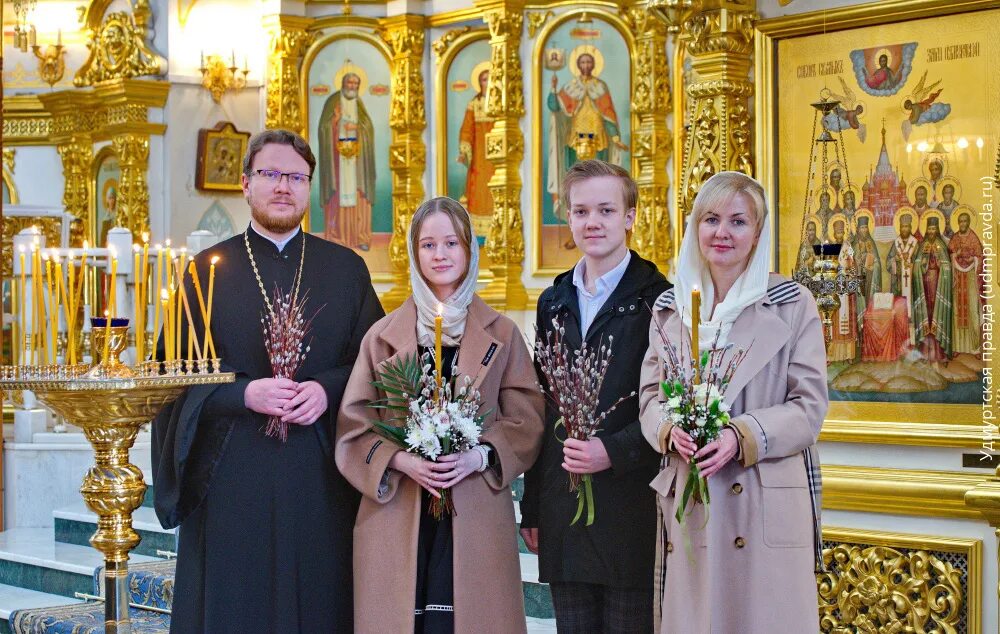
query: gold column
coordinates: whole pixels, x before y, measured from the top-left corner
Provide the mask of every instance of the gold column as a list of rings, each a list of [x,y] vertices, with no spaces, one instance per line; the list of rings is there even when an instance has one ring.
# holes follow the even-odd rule
[[[64,178],[64,184],[63,203],[66,211],[82,222],[86,222],[89,211],[89,175],[94,156],[92,138],[88,133],[73,134],[57,143],[57,150],[61,158]]]
[[[307,132],[300,103],[300,70],[303,57],[316,35],[307,31],[308,27],[314,22],[311,18],[285,15],[271,15],[264,18],[263,25],[269,36],[269,49],[266,85],[266,104],[265,127],[269,129],[280,128],[296,132],[304,136]]]
[[[681,188],[678,197],[679,221],[689,212],[695,196],[707,179],[719,171],[734,170],[753,175],[752,138],[753,122],[749,108],[754,88],[749,76],[753,49],[753,21],[755,17],[755,0],[649,0],[648,6],[665,20],[672,28],[680,30],[679,37],[685,45],[697,80],[686,88],[692,113],[690,130],[684,150]]]
[[[632,115],[635,123],[632,148],[632,173],[638,185],[639,194],[631,245],[641,256],[655,263],[664,274],[668,271],[673,254],[670,216],[668,206],[670,181],[667,170],[667,162],[672,150],[672,133],[668,129],[666,120],[671,111],[670,70],[667,55],[667,26],[653,15],[643,3],[622,9],[622,15],[636,36],[633,76]]]
[[[491,56],[486,112],[494,121],[493,129],[486,136],[486,156],[496,167],[489,186],[494,202],[494,210],[485,248],[494,277],[481,294],[495,308],[510,310],[526,309],[528,298],[521,277],[525,252],[521,211],[521,195],[522,183],[519,171],[524,152],[524,139],[519,126],[524,111],[523,74],[519,52],[522,34],[524,0],[477,0],[474,5],[482,11],[490,32]]]
[[[979,511],[994,530],[998,545],[997,560],[1000,565],[1000,467],[998,467],[995,475],[986,482],[978,485],[965,494],[965,501],[967,506]],[[996,595],[1000,606],[1000,582],[996,588]]]
[[[119,160],[121,175],[119,184],[116,226],[127,227],[135,237],[149,231],[149,195],[146,176],[149,154],[149,135],[140,133],[123,133],[113,136],[112,141],[113,149]]]
[[[426,149],[422,137],[426,127],[425,88],[422,70],[426,17],[406,14],[380,20],[378,34],[389,46],[392,57],[392,79],[389,123],[392,133],[390,148],[390,167],[393,177],[393,222],[389,253],[392,266],[393,286],[380,300],[387,311],[397,308],[410,294],[409,263],[406,241],[412,216],[424,198],[423,178],[426,165]]]

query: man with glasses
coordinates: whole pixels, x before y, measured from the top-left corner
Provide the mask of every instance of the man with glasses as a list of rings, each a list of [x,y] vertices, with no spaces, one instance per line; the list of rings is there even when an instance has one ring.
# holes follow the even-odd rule
[[[365,332],[383,313],[362,259],[348,249],[305,233],[300,226],[308,204],[315,159],[306,141],[292,132],[268,129],[251,139],[243,164],[242,185],[252,218],[246,231],[200,253],[194,260],[202,280],[207,279],[210,263],[216,263],[215,298],[210,327],[222,369],[236,373],[235,384],[194,387],[154,420],[153,462],[156,510],[164,527],[180,526],[171,632],[352,632],[352,533],[359,497],[337,470],[332,454],[337,409]],[[303,340],[304,362],[293,378],[274,378],[262,327],[281,297],[296,293],[304,303],[303,317],[313,321]],[[269,416],[288,426],[286,438],[267,434]],[[197,325],[199,341],[204,341],[202,324]],[[288,337],[288,328],[271,334]]]

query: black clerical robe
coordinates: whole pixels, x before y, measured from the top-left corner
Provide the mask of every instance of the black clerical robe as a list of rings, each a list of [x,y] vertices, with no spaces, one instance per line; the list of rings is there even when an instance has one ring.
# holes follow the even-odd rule
[[[165,528],[181,525],[171,632],[352,632],[352,533],[359,497],[337,470],[333,456],[337,412],[364,333],[384,314],[362,259],[348,249],[300,232],[279,252],[275,244],[249,229],[250,244],[264,288],[273,296],[275,283],[284,291],[291,290],[304,242],[306,251],[300,294],[308,292],[305,317],[317,313],[307,339],[311,348],[295,381],[315,380],[325,388],[329,409],[311,426],[290,425],[286,443],[265,435],[266,417],[246,409],[243,396],[249,381],[273,376],[264,346],[261,318],[267,308],[246,251],[243,233],[200,253],[195,259],[204,292],[211,258],[217,256],[212,327],[215,346],[224,368],[236,373],[235,384],[194,387],[155,419],[152,456],[156,513]],[[193,286],[187,285],[190,300],[195,303]]]

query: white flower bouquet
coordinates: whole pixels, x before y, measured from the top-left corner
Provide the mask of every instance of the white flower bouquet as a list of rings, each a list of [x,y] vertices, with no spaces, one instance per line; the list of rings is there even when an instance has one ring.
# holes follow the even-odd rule
[[[481,397],[478,391],[471,388],[471,378],[465,377],[462,386],[456,390],[454,379],[439,386],[433,373],[431,363],[423,364],[417,355],[409,355],[392,362],[383,363],[376,373],[377,379],[371,383],[385,394],[384,398],[369,403],[369,407],[387,410],[390,415],[386,421],[372,421],[374,431],[409,452],[435,462],[440,456],[467,451],[479,445],[483,422],[490,411],[480,413]],[[433,500],[430,511],[437,520],[454,513],[454,507],[448,489],[439,489],[440,497]]]
[[[747,351],[738,350],[726,360],[726,353],[732,349],[732,343],[719,349],[717,336],[710,350],[702,351],[697,360],[689,359],[659,331],[665,353],[664,377],[660,385],[663,395],[660,406],[666,423],[676,426],[689,435],[700,449],[718,438],[722,430],[729,422],[730,405],[724,398],[725,390],[737,368],[746,356]],[[693,461],[674,517],[682,524],[690,501],[701,502],[707,507],[711,504],[707,480],[701,475],[697,462]]]

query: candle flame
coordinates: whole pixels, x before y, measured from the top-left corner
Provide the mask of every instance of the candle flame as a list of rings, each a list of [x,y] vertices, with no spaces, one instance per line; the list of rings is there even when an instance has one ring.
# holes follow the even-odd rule
[[[112,259],[112,260],[117,259],[117,254],[116,249],[112,246],[110,245],[107,247],[109,252]]]
[[[109,318],[110,315],[109,310],[105,310],[104,313],[106,319]]]
[[[135,243],[132,245],[134,253],[139,253],[141,249],[139,244]]]
[[[162,245],[163,244],[158,243],[154,245],[154,247],[156,250],[160,250],[163,248]]]
[[[220,260],[220,257],[218,256],[213,256],[211,259],[211,264],[214,265]]]
[[[25,253],[25,249],[24,245],[20,245],[19,247],[19,251],[22,255]]]
[[[143,231],[141,235],[143,243],[148,243],[149,241],[149,232],[144,232]]]
[[[443,315],[443,304],[439,302],[438,304],[438,308],[437,313],[439,316]]]
[[[169,297],[168,290],[166,289],[161,289],[161,300],[165,302],[168,301]]]
[[[165,245],[169,248],[171,245],[171,238],[170,240],[169,238],[165,240]]]
[[[86,240],[84,240],[83,243],[83,250],[86,251],[89,247],[89,242]]]

